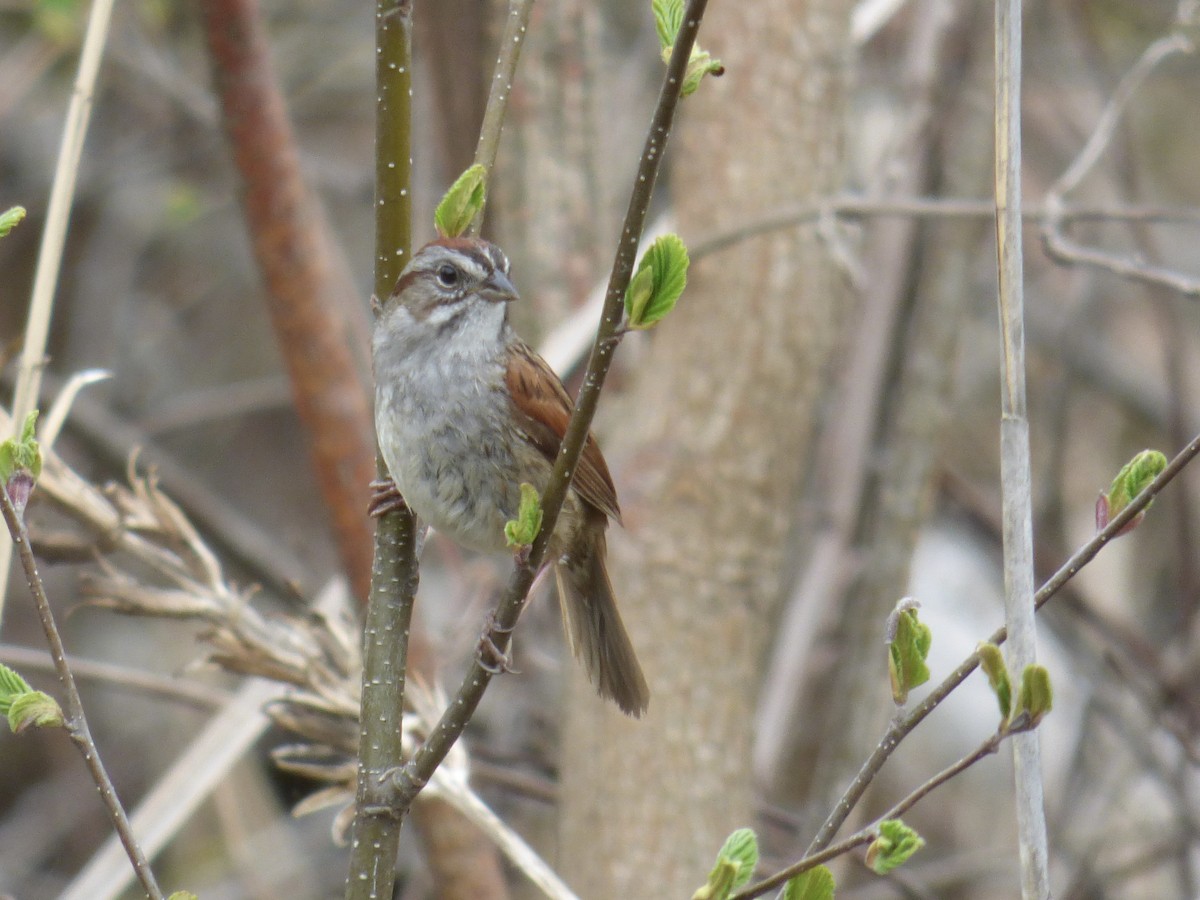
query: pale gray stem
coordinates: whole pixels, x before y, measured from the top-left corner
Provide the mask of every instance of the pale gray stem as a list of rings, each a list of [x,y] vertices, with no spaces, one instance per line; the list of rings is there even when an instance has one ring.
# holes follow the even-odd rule
[[[1016,676],[1036,660],[1036,627],[1034,617],[1031,466],[1026,404],[1022,257],[1020,88],[1021,80],[1021,0],[997,0],[995,8],[995,186],[1002,362],[1001,477],[1008,664]],[[1023,896],[1027,900],[1049,898],[1048,855],[1038,734],[1034,730],[1013,737],[1014,771]]]

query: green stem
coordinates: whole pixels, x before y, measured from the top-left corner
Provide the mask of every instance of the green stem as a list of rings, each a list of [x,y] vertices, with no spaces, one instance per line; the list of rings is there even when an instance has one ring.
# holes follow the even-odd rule
[[[384,773],[402,763],[402,713],[409,651],[409,632],[418,579],[415,519],[407,510],[389,513],[378,522],[364,634],[364,660],[360,717],[359,778],[345,897],[349,900],[390,897],[394,889],[395,864],[402,819],[380,802],[379,789]],[[378,0],[376,9],[377,81],[375,296],[389,295],[411,252],[411,56],[412,8],[410,0]],[[376,455],[379,478],[387,477],[386,464]]]
[[[512,89],[516,68],[527,32],[533,0],[511,0],[501,37],[498,57],[490,88],[474,160],[475,164],[481,165],[486,169],[485,184],[490,185],[490,175],[494,166],[508,102]],[[475,217],[467,232],[472,236],[478,236],[481,230],[487,201],[484,206]]]

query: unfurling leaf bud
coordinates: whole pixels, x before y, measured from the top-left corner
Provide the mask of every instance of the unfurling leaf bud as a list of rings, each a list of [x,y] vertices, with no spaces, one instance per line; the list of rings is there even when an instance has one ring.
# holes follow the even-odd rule
[[[780,900],[834,900],[835,881],[831,871],[825,865],[819,865],[792,878],[786,883],[780,896]]]
[[[1052,708],[1053,703],[1052,690],[1048,670],[1043,666],[1031,663],[1023,671],[1013,718],[1014,723],[1018,723],[1024,729],[1031,729],[1037,726],[1044,717]]]
[[[645,252],[625,294],[625,309],[629,327],[637,329],[649,328],[665,317],[675,306],[686,285],[689,260],[685,245],[677,235],[669,234],[658,237]]]
[[[888,618],[887,635],[889,648],[888,667],[893,699],[898,706],[906,702],[910,690],[928,681],[930,674],[926,661],[931,643],[931,629],[918,619],[919,604],[910,598],[903,598]]]
[[[482,209],[486,198],[486,182],[487,170],[483,165],[475,164],[464,171],[446,193],[435,211],[435,228],[441,237],[457,237],[463,234]]]
[[[0,444],[0,484],[7,493],[18,514],[22,515],[34,485],[41,472],[42,462],[40,448],[34,434],[38,414],[36,410],[29,413],[24,422],[19,439],[7,439]]]
[[[682,25],[684,12],[684,0],[651,0],[664,63],[669,62],[678,33]],[[693,44],[680,92],[680,97],[685,97],[695,92],[705,75],[711,74],[716,78],[726,71],[720,61],[712,58],[711,54],[701,49],[698,44]]]
[[[1003,723],[1007,723],[1012,709],[1012,694],[1009,674],[1002,653],[997,645],[989,643],[981,643],[977,649],[981,668],[987,677],[990,685],[997,698]]]
[[[1107,492],[1100,495],[1096,505],[1096,527],[1099,532],[1115,517],[1167,467],[1166,455],[1154,450],[1144,450],[1131,459],[1119,472]],[[1119,531],[1117,537],[1130,532],[1140,523],[1151,504],[1150,503]]]
[[[537,490],[530,483],[520,483],[521,498],[517,518],[505,523],[504,532],[508,546],[515,548],[523,548],[532,544],[541,528],[543,515]]]
[[[883,875],[902,864],[924,846],[924,841],[915,830],[897,819],[881,821],[875,840],[869,845],[866,856],[866,863],[876,874]]]
[[[61,708],[55,699],[43,692],[31,690],[13,698],[7,714],[10,727],[14,733],[20,733],[31,727],[61,727],[65,721]]]
[[[692,900],[723,900],[750,880],[757,865],[759,855],[756,835],[751,828],[740,828],[731,833],[724,843],[718,854],[715,866],[709,874],[707,882],[693,894]]]
[[[15,206],[0,214],[0,238],[5,236],[26,216],[26,211],[23,207]]]

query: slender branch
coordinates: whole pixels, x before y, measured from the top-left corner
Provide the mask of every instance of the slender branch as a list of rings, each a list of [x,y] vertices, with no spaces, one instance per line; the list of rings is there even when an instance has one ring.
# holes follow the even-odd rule
[[[73,673],[78,681],[92,681],[116,689],[135,692],[157,699],[190,706],[203,711],[219,708],[227,702],[230,696],[228,691],[169,675],[161,675],[129,667],[96,660],[75,658],[72,664]],[[22,671],[57,671],[53,660],[47,658],[43,651],[11,644],[0,644],[0,660]]]
[[[993,218],[995,213],[995,199],[920,197],[874,197],[846,194],[769,212],[754,221],[689,242],[689,257],[698,259],[764,233],[816,223],[830,216],[853,219],[879,217],[960,218]],[[1200,212],[1193,208],[1146,205],[1090,205],[1070,206],[1061,204],[1054,212],[1062,222],[1081,221],[1166,222],[1192,224],[1200,224]],[[1045,219],[1053,211],[1048,200],[1042,204],[1026,204],[1021,216],[1025,222]]]
[[[1091,266],[1141,283],[1166,287],[1192,299],[1200,299],[1200,279],[1162,266],[1152,265],[1137,257],[1126,256],[1084,245],[1068,237],[1064,230],[1063,198],[1075,188],[1104,154],[1111,142],[1121,119],[1137,92],[1153,72],[1166,60],[1176,55],[1195,52],[1195,44],[1185,33],[1177,32],[1158,39],[1148,46],[1139,59],[1121,80],[1080,152],[1065,172],[1054,183],[1046,195],[1046,211],[1040,234],[1048,256],[1065,264]]]
[[[1000,453],[1006,625],[1011,639],[1007,655],[1010,670],[1019,674],[1036,661],[1036,634],[1032,521],[1032,471],[1026,397],[1021,190],[1021,0],[995,0],[995,182],[999,312],[1002,352]],[[1022,889],[1025,900],[1040,900],[1049,896],[1048,849],[1039,736],[1035,731],[1016,735],[1013,741],[1015,801],[1022,875]]]
[[[687,63],[708,0],[690,0],[670,59],[641,158],[607,290],[605,305],[582,387],[557,460],[543,496],[543,527],[525,559],[519,559],[499,602],[488,636],[500,652],[505,652],[534,577],[541,564],[592,421],[615,348],[619,342],[624,294],[631,276],[649,202],[665,151]],[[449,708],[409,764],[392,775],[390,803],[401,813],[407,809],[463,731],[482,698],[493,674],[476,658]]]
[[[999,730],[984,741],[977,748],[924,782],[872,823],[844,840],[819,852],[811,852],[802,859],[767,878],[747,887],[731,896],[728,900],[749,900],[782,886],[793,877],[874,840],[877,835],[880,821],[899,818],[931,792],[985,758],[995,753],[1004,739],[1015,732]]]
[[[411,511],[392,511],[379,521],[376,532],[370,592],[365,621],[356,809],[345,895],[348,900],[390,897],[394,889],[396,857],[402,821],[375,796],[384,772],[402,764],[402,727],[411,620],[419,576],[416,547],[418,529]],[[411,252],[411,75],[412,7],[410,0],[376,0],[376,175],[374,292],[377,297],[389,294]],[[376,464],[380,479],[388,476],[386,465],[377,451]]]
[[[76,77],[60,144],[37,262],[12,409],[15,437],[28,414],[37,404],[54,299],[76,185],[78,170],[91,112],[97,75],[107,40],[114,0],[94,0],[89,16]],[[9,543],[0,543],[0,621],[2,621],[12,550]]]
[[[65,694],[65,729],[82,756],[141,884],[147,895],[155,900],[162,900],[163,896],[147,861],[134,836],[126,814],[100,758],[98,750],[91,735],[80,697],[51,608],[31,549],[28,532],[22,516],[16,510],[6,490],[0,485],[0,508],[24,569],[29,589],[34,598],[59,679]]]
[[[494,166],[508,101],[511,94],[516,69],[527,31],[533,0],[511,0],[500,41],[499,53],[490,88],[474,160],[475,164],[484,166],[486,173],[485,183],[490,183],[490,176]],[[468,233],[476,237],[481,231],[486,205],[474,219]]]
[[[892,723],[818,831],[806,852],[813,853],[826,847],[853,810],[875,777],[903,739],[949,696],[978,666],[978,656],[973,652],[916,706]],[[1054,596],[1115,537],[1200,453],[1200,434],[1175,456],[1164,470],[1124,509],[1090,540],[1075,552],[1037,592],[1034,599],[1036,609],[1040,609]],[[988,642],[999,645],[1007,639],[1007,629],[1001,626],[988,638]]]

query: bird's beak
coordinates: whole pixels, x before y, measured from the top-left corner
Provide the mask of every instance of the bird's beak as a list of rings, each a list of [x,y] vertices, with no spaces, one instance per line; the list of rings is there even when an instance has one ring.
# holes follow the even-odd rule
[[[517,300],[518,296],[516,289],[508,277],[502,271],[495,271],[481,286],[479,291],[483,298],[492,302],[505,303]]]

